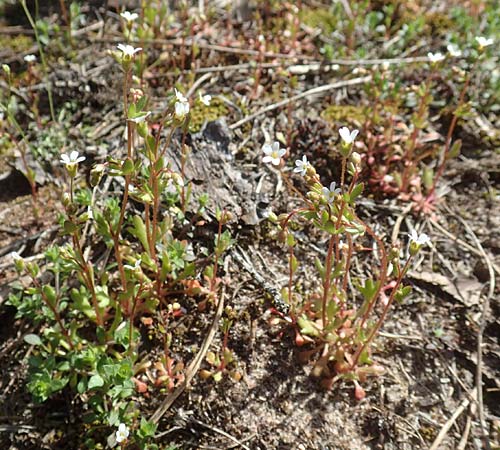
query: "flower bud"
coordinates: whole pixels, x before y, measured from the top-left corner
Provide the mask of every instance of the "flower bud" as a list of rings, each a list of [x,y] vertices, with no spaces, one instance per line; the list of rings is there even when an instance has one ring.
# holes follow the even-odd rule
[[[389,253],[389,260],[399,259],[400,257],[400,251],[399,247],[395,246],[392,246]]]
[[[141,137],[144,139],[147,137],[148,133],[148,126],[146,122],[142,122],[138,124],[137,125],[137,131],[140,137]]]
[[[62,197],[62,203],[65,208],[68,208],[71,204],[71,197],[69,193],[65,192]]]
[[[102,178],[105,168],[104,164],[97,164],[91,169],[90,176],[90,183],[92,187],[93,187],[97,186]]]
[[[67,171],[71,178],[75,178],[77,173],[77,164],[73,163],[69,164],[66,164]]]
[[[343,141],[342,142],[340,148],[340,152],[343,157],[346,158],[348,157],[352,147],[352,145],[351,143],[347,143]]]
[[[17,271],[20,272],[24,270],[25,266],[25,262],[23,258],[16,252],[12,252],[11,255],[14,261],[15,266]]]
[[[351,161],[355,166],[359,166],[361,162],[361,155],[357,152],[353,152],[351,155]]]
[[[409,253],[411,256],[415,256],[417,254],[421,247],[417,242],[411,241],[409,247]]]
[[[306,196],[311,202],[316,203],[320,202],[323,198],[324,201],[323,195],[322,197],[319,193],[312,191],[308,191],[310,192],[307,192]]]

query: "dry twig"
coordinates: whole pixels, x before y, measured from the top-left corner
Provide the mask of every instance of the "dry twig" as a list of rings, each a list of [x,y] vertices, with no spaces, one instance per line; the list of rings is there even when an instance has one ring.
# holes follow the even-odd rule
[[[200,349],[186,370],[185,379],[171,394],[166,397],[162,403],[156,410],[150,418],[153,423],[158,423],[161,418],[174,402],[189,385],[198,371],[202,363],[215,336],[224,307],[224,302],[225,290],[223,285],[222,291],[217,304],[217,308],[211,325],[203,342]]]
[[[269,112],[287,105],[292,102],[305,98],[312,95],[319,94],[332,90],[340,88],[369,82],[373,78],[369,74],[368,76],[355,78],[321,86],[314,88],[281,101],[267,106],[239,121],[229,126],[231,130],[236,129],[259,116]]]

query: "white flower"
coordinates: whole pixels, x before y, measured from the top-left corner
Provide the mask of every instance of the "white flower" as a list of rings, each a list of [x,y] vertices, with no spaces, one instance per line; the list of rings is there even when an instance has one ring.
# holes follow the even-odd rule
[[[135,48],[132,46],[128,44],[118,44],[117,47],[120,51],[122,51],[124,57],[127,57],[132,58],[135,54],[136,53],[142,50],[142,48]]]
[[[280,149],[280,144],[276,141],[271,145],[267,143],[263,145],[262,150],[265,155],[263,158],[263,163],[271,163],[277,166],[280,164],[282,156],[286,153],[286,149]]]
[[[135,265],[128,264],[124,264],[123,268],[133,271],[140,270],[141,266],[141,259],[137,259],[134,264]]]
[[[199,94],[199,98],[200,102],[204,104],[206,106],[210,106],[211,99],[212,99],[211,95],[207,94],[208,95],[202,95],[200,91]]]
[[[421,233],[420,236],[414,228],[409,235],[408,233],[408,235],[410,239],[410,243],[414,243],[418,246],[421,246],[429,243],[430,239],[428,235],[424,233]]]
[[[137,124],[138,124],[145,121],[145,120],[151,113],[149,110],[148,112],[144,112],[144,113],[136,117],[132,118],[128,118],[128,120]]]
[[[437,63],[445,59],[445,57],[443,54],[439,53],[435,53],[429,52],[427,55],[431,63]]]
[[[19,261],[23,259],[17,252],[14,251],[10,253],[10,255],[14,261]]]
[[[120,423],[118,429],[118,431],[116,431],[116,441],[117,443],[121,443],[127,440],[130,433],[128,428],[124,423]]]
[[[189,101],[188,100],[181,92],[174,88],[175,95],[177,100],[175,104],[175,115],[179,120],[183,120],[185,116],[189,113],[190,109]]]
[[[60,161],[61,163],[67,165],[65,166],[70,166],[78,164],[78,163],[83,161],[86,159],[85,156],[79,156],[79,155],[78,151],[72,151],[69,155],[67,154],[61,154],[61,158]]]
[[[175,88],[174,87],[175,95],[178,101],[184,103],[188,103],[188,99],[179,91]]]
[[[449,54],[453,57],[459,57],[463,54],[462,53],[458,46],[454,44],[448,44],[447,46],[447,50]]]
[[[478,36],[474,38],[477,42],[480,48],[483,48],[489,46],[493,44],[494,40],[493,38],[486,38],[482,36]]]
[[[125,12],[120,13],[120,15],[126,22],[131,23],[136,20],[139,16],[137,13],[132,13],[128,11],[123,11]]]
[[[185,116],[189,113],[190,107],[188,102],[177,101],[175,104],[175,116],[180,120],[184,119]]]
[[[94,219],[93,212],[93,211],[90,206],[88,206],[87,211],[87,215],[88,219]]]
[[[349,245],[343,242],[343,240],[340,240],[339,243],[338,247],[341,252],[342,250],[342,252],[349,249]]]
[[[303,155],[302,160],[296,160],[295,163],[296,166],[293,171],[296,173],[300,173],[303,176],[305,176],[310,165],[309,161],[307,159],[306,155]]]
[[[322,193],[325,198],[326,198],[327,202],[331,204],[335,200],[335,196],[341,193],[341,189],[340,188],[336,188],[336,183],[332,181],[329,188],[327,187],[323,187],[322,189]]]
[[[347,127],[343,127],[339,129],[339,133],[342,140],[345,145],[352,145],[359,132],[356,128],[351,132]]]
[[[35,62],[36,60],[36,56],[32,54],[27,54],[29,55],[25,55],[23,59],[24,59],[25,62],[30,63]]]

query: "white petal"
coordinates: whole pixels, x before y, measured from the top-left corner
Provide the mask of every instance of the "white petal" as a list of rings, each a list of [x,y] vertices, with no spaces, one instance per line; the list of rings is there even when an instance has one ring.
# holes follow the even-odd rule
[[[262,148],[263,152],[267,155],[271,154],[272,152],[273,151],[271,146],[267,143],[265,143]]]
[[[186,97],[179,91],[175,88],[174,89],[176,97],[180,102],[187,103],[188,101]]]
[[[350,137],[351,141],[353,142],[357,136],[359,132],[360,131],[356,129],[351,132]]]
[[[348,128],[347,127],[343,127],[339,129],[339,133],[343,141],[348,142],[350,138],[350,133]]]

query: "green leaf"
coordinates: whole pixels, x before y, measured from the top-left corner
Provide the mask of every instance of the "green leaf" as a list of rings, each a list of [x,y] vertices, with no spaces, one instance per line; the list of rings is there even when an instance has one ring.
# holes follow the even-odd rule
[[[397,302],[401,302],[402,301],[411,293],[412,289],[412,287],[410,286],[403,286],[399,288],[395,295],[395,299]]]
[[[377,292],[378,288],[380,284],[380,281],[374,282],[373,280],[369,279],[367,279],[363,287],[361,284],[358,288],[360,292],[363,296],[365,300],[369,302],[369,301],[373,300],[374,297]]]
[[[57,295],[55,290],[52,286],[48,285],[44,285],[42,288],[42,291],[45,297],[50,304],[52,306],[56,306],[55,305],[57,301]]]
[[[319,332],[318,328],[309,320],[303,315],[297,319],[297,322],[300,328],[302,334],[309,335],[314,337],[318,337],[320,333]]]
[[[129,229],[130,233],[137,237],[149,255],[150,251],[149,245],[147,237],[146,227],[141,217],[136,214],[133,218],[133,227]]]
[[[78,226],[72,222],[68,220],[65,220],[63,226],[64,231],[68,234],[71,234],[75,232],[78,228]]]
[[[134,103],[130,103],[128,110],[128,113],[127,118],[135,118],[136,114],[136,107]]]
[[[462,141],[461,139],[457,139],[453,144],[447,154],[446,157],[447,160],[455,158],[460,154],[461,147],[462,145]]]
[[[137,111],[143,111],[146,105],[147,100],[147,96],[143,95],[137,102],[136,107]]]
[[[336,228],[335,224],[330,220],[329,220],[325,222],[323,226],[325,231],[331,234],[338,234],[338,230]]]
[[[129,175],[133,173],[134,171],[134,164],[132,160],[133,159],[127,158],[124,162],[122,166],[122,171],[124,175]]]
[[[148,421],[143,417],[142,416],[139,430],[139,434],[140,434],[142,438],[150,437],[154,435],[158,426],[154,423]]]
[[[99,374],[95,374],[89,379],[88,384],[88,389],[90,390],[94,388],[101,387],[104,385],[104,381],[103,379]]]
[[[364,187],[364,183],[360,183],[356,185],[355,186],[350,195],[350,202],[354,202],[359,195],[363,192]]]
[[[217,372],[213,374],[213,378],[215,382],[220,382],[222,379],[222,372]]]
[[[35,334],[28,334],[23,337],[25,342],[31,345],[38,346],[44,345],[43,344],[39,336]]]

